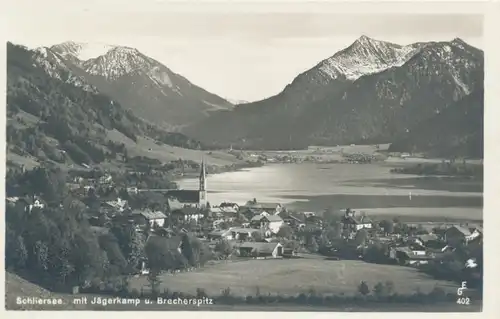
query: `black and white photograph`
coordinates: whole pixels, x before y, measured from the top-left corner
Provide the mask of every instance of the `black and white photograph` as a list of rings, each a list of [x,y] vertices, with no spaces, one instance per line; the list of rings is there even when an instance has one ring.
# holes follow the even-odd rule
[[[369,11],[360,9],[342,12],[339,4],[295,7],[229,3],[178,3],[148,0],[11,1],[6,15],[5,198],[5,310],[325,312],[481,312],[483,308],[483,160],[487,152],[484,129],[485,15],[480,12]]]

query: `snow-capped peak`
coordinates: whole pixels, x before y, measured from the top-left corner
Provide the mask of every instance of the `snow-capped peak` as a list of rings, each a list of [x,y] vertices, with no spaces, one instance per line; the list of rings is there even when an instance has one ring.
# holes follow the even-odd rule
[[[54,78],[58,79],[62,81],[82,88],[87,91],[93,92],[95,89],[87,83],[83,77],[74,74],[71,69],[66,63],[62,57],[57,53],[46,47],[38,47],[32,51],[33,53],[33,57],[37,64],[43,68],[48,75]]]
[[[403,46],[383,41],[376,40],[363,35],[348,47],[329,58],[321,62],[319,66],[320,72],[327,78],[333,79],[344,76],[349,80],[353,81],[362,76],[379,72],[395,66],[401,66],[413,56],[420,49],[416,46],[412,45]]]
[[[160,66],[157,62],[144,55],[134,48],[118,46],[115,46],[103,55],[85,61],[82,65],[85,71],[93,75],[97,75],[102,76],[108,79],[116,79],[123,75],[138,71],[151,72],[163,82],[168,83],[169,87],[171,84],[169,80],[154,67]]]
[[[94,42],[96,43],[85,43],[79,42],[67,41],[60,44],[52,46],[51,49],[66,58],[69,56],[76,58],[81,61],[85,61],[106,54],[110,50],[117,46],[104,43]]]

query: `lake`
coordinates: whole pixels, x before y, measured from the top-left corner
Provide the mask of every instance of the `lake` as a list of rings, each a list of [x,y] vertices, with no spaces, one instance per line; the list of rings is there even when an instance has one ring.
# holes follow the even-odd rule
[[[384,163],[359,165],[351,164],[326,164],[303,163],[299,164],[274,164],[232,172],[211,175],[207,177],[208,198],[212,205],[227,201],[242,204],[255,197],[259,202],[281,202],[289,208],[304,211],[321,211],[328,207],[336,209],[345,208],[363,209],[371,214],[398,216],[416,219],[430,220],[439,219],[482,220],[483,190],[482,181],[445,177],[426,177],[389,173],[393,165]],[[198,181],[195,177],[178,181],[179,187],[185,189],[198,189]]]

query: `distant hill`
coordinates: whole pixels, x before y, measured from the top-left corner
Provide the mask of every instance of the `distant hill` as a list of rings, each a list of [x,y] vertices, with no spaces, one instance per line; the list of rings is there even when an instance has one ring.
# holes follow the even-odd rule
[[[69,42],[65,42],[45,49],[57,55],[67,63],[73,64],[72,70],[97,88],[121,104],[124,108],[132,110],[134,114],[149,121],[171,129],[179,128],[187,124],[191,124],[207,117],[212,111],[233,109],[233,105],[228,101],[193,84],[180,75],[175,73],[164,65],[133,48],[102,44],[101,45]]]
[[[322,145],[382,143],[390,143],[416,128],[421,122],[438,114],[473,92],[482,89],[484,56],[482,51],[471,46],[459,39],[447,42],[417,43],[405,46],[372,39],[363,36],[349,46],[299,76],[279,94],[265,100],[241,105],[230,111],[217,112],[209,118],[182,130],[189,136],[226,145],[230,144],[248,148],[269,148],[282,149],[301,148],[311,145]]]
[[[430,119],[424,120],[411,131],[400,139],[391,144],[388,151],[397,152],[420,152],[432,156],[449,158],[457,156],[462,157],[483,158],[484,152],[483,140],[484,142],[483,126],[484,104],[484,96],[482,88],[475,92],[471,93]]]
[[[50,161],[58,163],[92,164],[114,159],[121,156],[127,157],[127,151],[123,143],[112,142],[109,132],[119,132],[133,141],[147,137],[161,143],[186,148],[196,149],[203,148],[202,144],[181,134],[168,132],[139,118],[116,101],[103,94],[83,77],[72,71],[72,66],[48,49],[43,48],[32,51],[8,42],[7,49],[7,135],[8,153],[29,157],[43,161]]]

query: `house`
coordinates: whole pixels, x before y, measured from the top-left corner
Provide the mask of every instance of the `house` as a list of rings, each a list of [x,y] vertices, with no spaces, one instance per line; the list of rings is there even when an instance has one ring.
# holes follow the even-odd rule
[[[168,238],[174,237],[177,234],[170,228],[166,227],[162,227],[157,229],[153,232],[159,236],[165,237]]]
[[[112,183],[113,180],[111,175],[107,174],[104,175],[99,178],[99,184],[104,185],[104,184],[108,184]]]
[[[193,220],[197,221],[202,218],[204,217],[204,215],[197,207],[188,206],[178,209],[172,210],[171,215],[174,220],[181,221],[189,221]]]
[[[284,223],[282,218],[278,215],[271,215],[263,213],[261,214],[253,217],[250,222],[250,226],[255,228],[268,229],[273,233],[276,234]]]
[[[265,212],[269,214],[278,214],[283,211],[285,210],[284,206],[279,203],[259,203],[255,201],[249,201],[244,205],[240,207],[241,212],[242,211],[247,211],[249,210],[255,213],[253,214],[259,214]]]
[[[315,227],[322,228],[323,226],[323,219],[318,216],[314,215],[310,215],[305,217],[305,223],[306,227],[315,228]]]
[[[226,230],[215,230],[209,233],[207,237],[208,237],[209,240],[231,240],[233,239],[233,235],[231,231],[228,229],[224,229]]]
[[[83,187],[83,191],[84,195],[88,195],[92,193],[95,193],[95,187],[91,185],[86,185]]]
[[[125,200],[120,199],[122,198],[118,198],[115,200],[111,201],[107,201],[103,203],[102,207],[106,210],[111,211],[122,212],[126,209],[128,208],[128,202]]]
[[[345,231],[351,232],[355,232],[361,229],[370,229],[373,227],[373,223],[371,219],[366,216],[362,213],[358,213],[351,209],[347,208],[342,219],[343,227]]]
[[[305,218],[309,218],[309,217],[317,215],[313,212],[305,212],[303,213],[305,217]]]
[[[232,236],[233,239],[243,241],[249,239],[247,238],[251,238],[252,234],[255,230],[250,228],[233,227],[228,230],[231,232]]]
[[[24,196],[26,197],[21,197],[16,200],[10,199],[12,200],[14,205],[20,207],[26,211],[26,212],[30,212],[35,208],[39,209],[43,209],[46,205],[46,203],[40,198],[36,196]]]
[[[133,214],[141,216],[152,228],[155,225],[161,227],[163,227],[165,223],[165,219],[168,217],[165,214],[159,211],[145,210],[141,210],[143,211],[134,211]]]
[[[129,187],[126,189],[127,193],[132,194],[138,194],[139,191],[137,187]]]
[[[284,207],[279,203],[260,203],[260,208],[264,211],[270,214],[278,214],[283,211],[284,211]]]
[[[285,223],[291,227],[294,228],[299,228],[301,224],[302,225],[305,224],[305,219],[303,215],[298,215],[300,214],[294,215],[295,214],[290,214],[284,213],[286,214],[280,214],[284,222]]]
[[[218,206],[216,207],[220,212],[225,213],[232,213],[236,214],[239,210],[240,208],[238,204],[234,203],[227,202],[223,202]]]
[[[409,265],[418,266],[424,264],[428,264],[428,262],[435,259],[435,256],[432,254],[428,254],[424,252],[423,254],[419,251],[413,251],[408,247],[398,247],[396,248],[391,248],[389,254],[390,258],[395,259],[399,264],[404,265]]]
[[[283,257],[283,246],[279,243],[255,242],[245,242],[238,247],[239,256],[243,257],[266,258],[278,258]]]
[[[19,199],[19,197],[6,197],[6,200],[7,204],[14,206],[17,202]]]
[[[297,252],[296,250],[292,248],[288,248],[284,247],[283,250],[283,257],[287,258],[291,258],[297,256]]]
[[[259,208],[251,207],[246,205],[244,206],[240,206],[238,213],[243,216],[248,220],[250,220],[255,216],[261,214],[262,212]]]
[[[483,234],[483,228],[480,226],[471,226],[473,227],[469,227],[471,234],[469,241],[473,240],[482,236]]]
[[[411,239],[415,242],[425,247],[429,247],[433,248],[442,247],[442,244],[437,235],[433,234],[423,234],[417,236]]]
[[[474,238],[470,230],[469,229],[458,225],[454,225],[446,230],[444,234],[444,238],[445,242],[451,245],[465,244]]]

